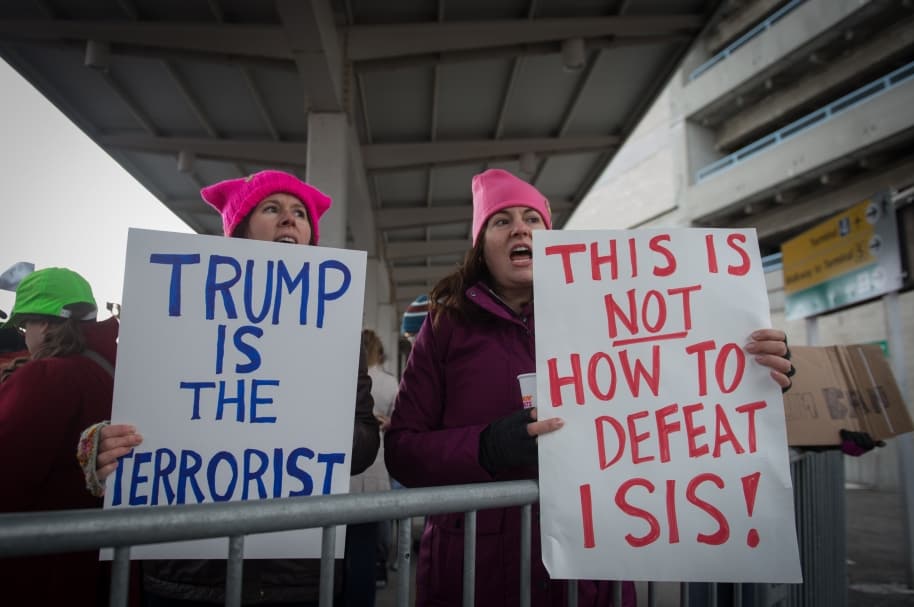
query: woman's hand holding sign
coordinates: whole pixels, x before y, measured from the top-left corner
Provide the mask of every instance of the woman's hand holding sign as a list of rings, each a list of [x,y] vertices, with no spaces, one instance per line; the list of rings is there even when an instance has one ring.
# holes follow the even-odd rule
[[[790,353],[787,344],[787,337],[785,331],[774,329],[763,329],[753,332],[750,337],[751,341],[745,347],[746,351],[754,355],[756,362],[771,369],[770,374],[776,383],[785,391],[791,386],[791,378],[796,371],[790,360]]]
[[[127,454],[135,447],[141,444],[143,439],[134,426],[126,424],[114,424],[104,427],[101,431],[96,466],[96,473],[98,480],[102,483],[116,470],[119,458]]]

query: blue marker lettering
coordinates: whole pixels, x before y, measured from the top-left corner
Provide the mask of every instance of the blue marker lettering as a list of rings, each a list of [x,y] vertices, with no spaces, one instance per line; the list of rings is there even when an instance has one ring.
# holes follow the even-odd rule
[[[205,297],[206,319],[211,320],[215,318],[215,300],[217,291],[221,293],[223,304],[227,318],[233,319],[238,318],[230,288],[237,283],[241,275],[241,267],[238,261],[231,257],[216,255],[211,255],[205,285]],[[221,282],[217,280],[218,271],[220,266],[229,266],[234,272],[233,276]]]
[[[348,290],[351,280],[351,274],[347,266],[338,260],[328,260],[321,263],[319,267],[319,273],[317,323],[317,328],[322,328],[324,319],[325,309],[325,302],[332,301],[338,299]],[[338,289],[332,292],[326,292],[327,275],[330,270],[338,270],[342,275],[342,282]]]
[[[181,299],[181,266],[187,264],[196,264],[200,263],[200,254],[150,254],[150,263],[170,265],[172,266],[169,291],[169,316],[181,316],[181,311],[180,305]]]

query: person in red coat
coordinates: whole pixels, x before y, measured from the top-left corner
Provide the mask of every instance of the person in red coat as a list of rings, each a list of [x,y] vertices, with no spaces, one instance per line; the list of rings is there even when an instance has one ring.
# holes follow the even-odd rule
[[[23,332],[29,355],[27,359],[5,370],[0,388],[0,456],[7,464],[0,472],[0,513],[31,512],[101,507],[102,501],[86,493],[83,476],[72,449],[84,427],[110,416],[113,391],[113,374],[118,324],[115,318],[96,323],[97,307],[89,284],[77,273],[65,268],[47,268],[28,275],[18,286],[15,303],[7,325]],[[0,593],[4,605],[95,605],[105,589],[96,551],[0,559]]]

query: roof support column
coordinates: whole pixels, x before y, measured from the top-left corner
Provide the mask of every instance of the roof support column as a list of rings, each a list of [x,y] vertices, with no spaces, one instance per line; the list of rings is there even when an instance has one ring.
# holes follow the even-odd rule
[[[396,315],[396,305],[389,303],[391,299],[390,293],[389,278],[386,263],[376,258],[368,258],[367,263],[367,273],[365,289],[365,299],[363,317],[363,327],[374,330],[382,342],[385,352],[389,358],[393,357],[391,366],[386,364],[384,368],[391,372],[396,372],[396,354],[398,346],[399,319]]]
[[[321,243],[329,247],[345,248],[347,231],[348,184],[349,138],[347,118],[344,113],[325,113],[311,112],[308,117],[307,162],[307,181],[332,198],[333,204],[320,223]]]

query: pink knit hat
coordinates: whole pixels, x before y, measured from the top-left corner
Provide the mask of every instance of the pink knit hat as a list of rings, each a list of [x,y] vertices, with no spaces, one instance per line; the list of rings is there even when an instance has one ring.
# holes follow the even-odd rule
[[[263,200],[269,196],[278,193],[287,193],[299,199],[306,208],[312,233],[312,244],[316,245],[319,241],[319,219],[331,205],[331,199],[319,190],[290,174],[276,170],[265,170],[246,177],[227,180],[205,187],[200,191],[203,199],[221,213],[225,236],[231,236],[241,221]]]
[[[475,245],[488,219],[497,212],[508,207],[519,206],[529,207],[539,212],[548,230],[552,228],[551,212],[548,201],[535,187],[504,170],[498,169],[490,169],[474,176],[472,182],[473,204],[473,245]]]

